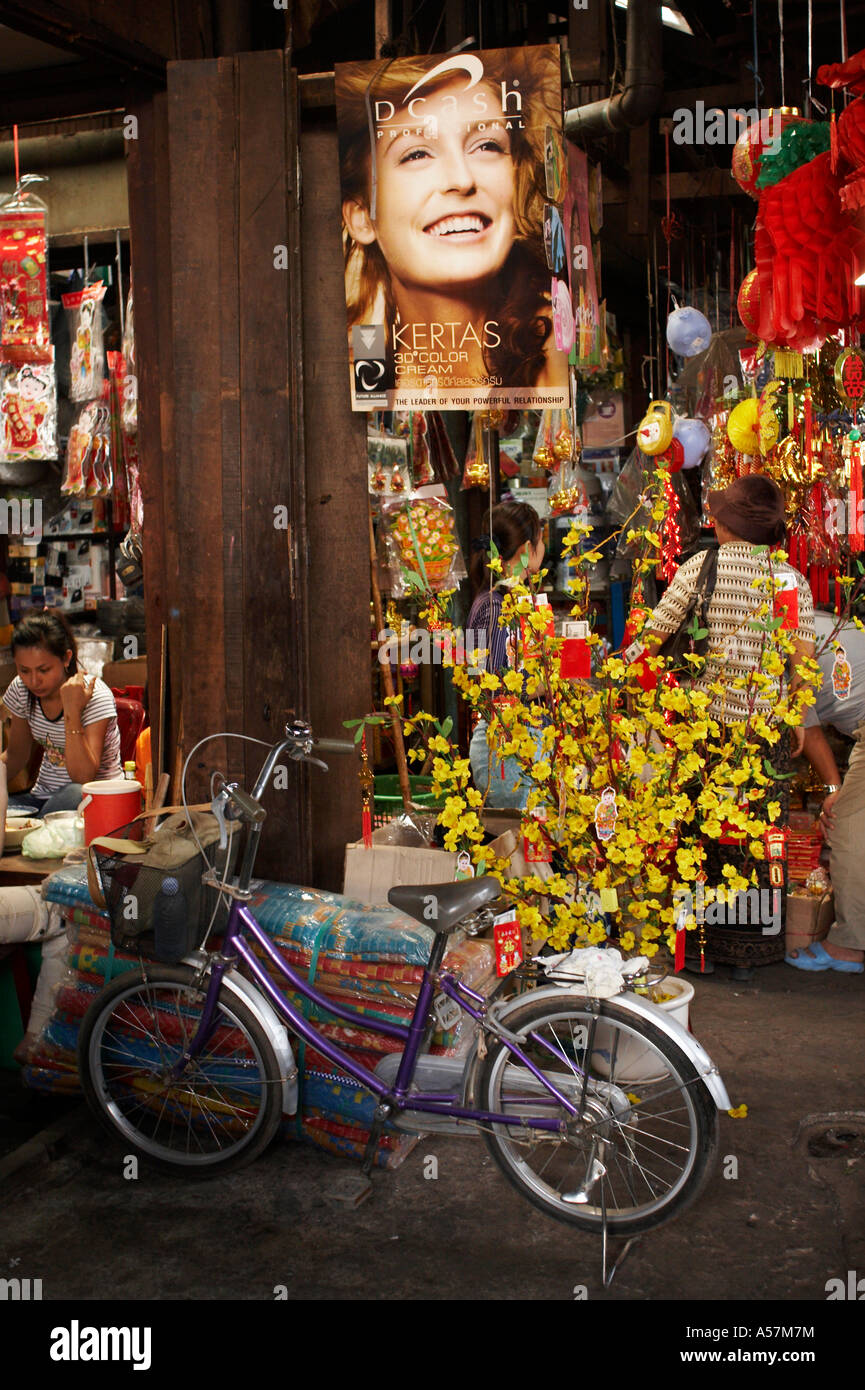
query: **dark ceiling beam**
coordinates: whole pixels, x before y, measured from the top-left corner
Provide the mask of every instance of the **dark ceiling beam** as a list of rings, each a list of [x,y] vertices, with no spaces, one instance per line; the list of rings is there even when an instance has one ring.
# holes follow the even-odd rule
[[[110,70],[102,60],[89,59],[77,64],[4,74],[0,88],[0,126],[16,124],[23,125],[64,117],[74,117],[121,109],[133,104],[142,87],[150,85],[133,75]]]
[[[175,58],[208,56],[202,49],[208,45],[207,30],[212,35],[209,6],[205,0],[150,0],[146,7],[127,3],[113,6],[111,25],[94,20],[90,0],[0,0],[0,21],[16,30],[68,51],[91,54],[134,73],[152,83],[164,86],[167,61]],[[159,36],[160,50],[139,41],[145,15],[148,35]]]

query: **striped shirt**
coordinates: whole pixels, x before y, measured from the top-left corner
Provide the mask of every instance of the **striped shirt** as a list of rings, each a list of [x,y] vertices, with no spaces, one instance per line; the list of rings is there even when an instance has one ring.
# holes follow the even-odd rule
[[[768,579],[769,565],[766,552],[755,555],[751,542],[732,542],[719,547],[716,585],[707,610],[709,634],[706,664],[700,677],[694,684],[696,689],[705,691],[712,682],[721,681],[725,686],[724,695],[714,697],[708,711],[711,717],[726,723],[746,722],[749,716],[747,690],[731,685],[759,669],[762,639],[761,633],[748,626],[756,611],[767,598],[767,589],[753,587],[754,581]],[[666,635],[677,630],[684,617],[704,559],[704,552],[700,551],[680,566],[647,623],[649,628]],[[787,576],[794,576],[798,592],[798,627],[792,635],[803,641],[813,641],[815,633],[812,595],[808,584],[802,575],[787,564],[776,564],[772,570],[776,583]],[[755,710],[763,716],[771,715],[780,696],[779,682],[775,681],[755,703]]]
[[[9,712],[27,721],[34,741],[45,750],[36,782],[29,795],[45,799],[71,782],[65,763],[65,727],[63,711],[54,719],[47,719],[37,698],[31,697],[21,678],[16,675],[4,694],[3,702]],[[91,696],[81,715],[82,728],[108,718],[101,760],[95,780],[103,780],[121,776],[120,739],[114,697],[109,687],[98,678]]]
[[[466,645],[474,643],[474,651],[488,651],[483,667],[486,671],[499,675],[514,666],[515,634],[507,627],[500,624],[502,610],[503,594],[497,586],[491,590],[484,590],[474,599],[466,625]]]

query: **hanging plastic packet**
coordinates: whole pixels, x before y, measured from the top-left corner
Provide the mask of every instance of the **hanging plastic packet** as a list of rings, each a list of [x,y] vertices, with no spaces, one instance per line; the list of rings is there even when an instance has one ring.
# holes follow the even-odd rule
[[[70,430],[67,447],[66,462],[61,492],[78,496],[107,496],[112,486],[110,419],[107,402],[92,400],[82,406]]]
[[[466,490],[476,487],[488,491],[490,486],[490,469],[484,446],[483,429],[484,412],[476,411],[472,420],[463,472],[462,489]]]
[[[386,558],[390,572],[391,592],[394,597],[403,597],[413,591],[438,591],[454,588],[466,573],[456,533],[453,510],[444,497],[410,494],[401,499],[385,502],[382,508],[383,533]]]
[[[69,316],[69,334],[71,345],[69,398],[74,401],[88,401],[99,395],[104,378],[104,359],[101,302],[105,293],[105,285],[101,282],[62,296],[62,303]]]
[[[0,361],[11,364],[53,363],[53,350],[50,339],[50,318],[47,299],[47,277],[45,205],[30,192],[21,192],[26,176],[17,191],[0,209]]]
[[[122,427],[125,434],[136,434],[138,424],[138,388],[135,351],[134,316],[134,298],[132,286],[130,287],[126,306],[122,347],[122,355],[124,363],[124,375],[122,405]]]
[[[533,460],[536,465],[555,472],[561,465],[574,457],[575,441],[571,412],[568,408],[542,411],[534,447]]]
[[[7,463],[28,459],[55,459],[57,454],[56,423],[56,382],[53,362],[27,362],[20,366],[0,365],[0,461]]]

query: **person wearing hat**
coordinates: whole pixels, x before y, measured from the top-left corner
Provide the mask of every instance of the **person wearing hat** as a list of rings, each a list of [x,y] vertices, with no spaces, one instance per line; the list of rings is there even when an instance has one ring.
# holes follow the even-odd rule
[[[744,688],[745,679],[760,667],[764,637],[749,625],[767,592],[754,582],[770,578],[768,552],[755,552],[755,547],[776,547],[784,543],[786,528],[783,494],[774,482],[764,475],[752,474],[737,479],[725,489],[709,491],[705,508],[713,520],[719,545],[716,582],[707,608],[708,648],[704,669],[694,682],[694,689],[706,689],[720,681],[724,691],[714,694],[707,713],[723,727],[746,723],[753,698]],[[774,914],[770,930],[729,932],[732,924],[706,926],[709,954],[718,962],[734,965],[734,978],[750,978],[750,965],[784,959],[783,913],[786,906],[786,862],[778,915]],[[643,639],[650,651],[678,629],[686,615],[705,556],[701,551],[682,564],[650,617]],[[786,563],[772,565],[774,580],[797,590],[798,623],[792,634],[794,646],[789,677],[791,690],[803,683],[797,667],[814,652],[814,618],[811,591],[803,576]],[[736,845],[707,840],[705,866],[710,886],[723,885],[722,865],[731,864],[745,871],[745,852]],[[787,773],[791,756],[801,752],[805,728],[796,728],[792,737],[785,724],[779,742],[762,748],[778,774]],[[754,711],[771,720],[781,690],[777,681],[758,696]],[[789,780],[779,780],[773,799],[781,803],[780,825],[786,820],[789,801]],[[757,863],[758,888],[769,890],[768,862]],[[730,909],[739,927],[741,909]]]

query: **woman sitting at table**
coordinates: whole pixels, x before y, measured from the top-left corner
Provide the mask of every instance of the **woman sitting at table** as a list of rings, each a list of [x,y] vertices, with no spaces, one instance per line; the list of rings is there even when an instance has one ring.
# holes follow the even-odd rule
[[[44,749],[36,782],[29,793],[16,796],[9,811],[41,816],[57,810],[76,809],[81,800],[83,782],[121,777],[120,740],[114,698],[108,686],[95,677],[87,677],[78,668],[75,638],[65,618],[57,611],[47,610],[26,615],[14,630],[11,647],[18,673],[7,689],[2,701],[12,720],[4,759],[10,783],[27,766],[35,742]]]

